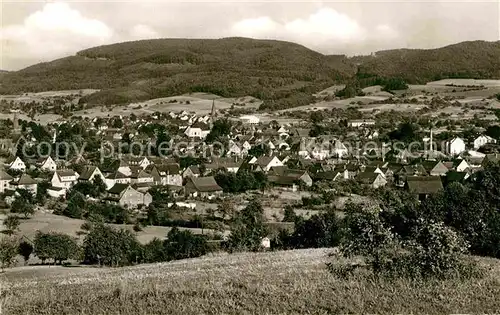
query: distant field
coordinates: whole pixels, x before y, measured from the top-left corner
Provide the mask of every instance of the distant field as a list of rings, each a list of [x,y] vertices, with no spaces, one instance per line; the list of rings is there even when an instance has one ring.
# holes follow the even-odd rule
[[[104,314],[108,315],[157,314],[336,314],[340,313],[403,314],[498,313],[500,309],[500,261],[492,259],[481,259],[481,264],[490,270],[484,279],[431,281],[419,283],[401,279],[392,280],[374,279],[362,272],[348,280],[340,280],[327,272],[325,263],[331,260],[328,249],[308,249],[262,253],[216,254],[200,258],[165,263],[122,268],[98,268],[32,267],[9,270],[3,274],[2,296],[3,310],[7,314],[43,315],[48,314]]]
[[[482,79],[478,80],[474,79],[445,79],[437,81],[429,82],[428,81],[427,85],[437,86],[448,85],[455,85],[470,86],[474,85],[475,86],[496,87],[500,87],[500,80],[488,80]]]
[[[78,237],[77,232],[81,230],[80,227],[86,221],[47,213],[37,212],[33,216],[28,219],[21,220],[20,230],[17,234],[21,236],[25,236],[32,240],[36,234],[36,231],[40,230],[42,232],[56,232],[68,234],[74,237]],[[167,227],[149,226],[144,228],[142,232],[135,232],[139,241],[142,243],[147,243],[155,237],[162,239],[166,237],[171,228]],[[118,228],[126,228],[133,231],[133,225],[112,225]],[[200,229],[189,229],[194,233],[199,234],[203,231]],[[2,223],[5,216],[0,216],[0,228],[3,227]],[[204,232],[209,232],[210,230],[205,229]]]
[[[234,103],[236,108],[258,108],[263,102],[250,96],[238,98],[223,98],[214,94],[202,93],[187,94],[162,98],[153,99],[146,101],[115,107],[110,111],[104,110],[99,107],[78,111],[73,114],[75,115],[92,118],[119,115],[127,116],[133,113],[137,115],[144,114],[151,114],[155,112],[178,112],[182,111],[193,112],[199,115],[209,114],[211,112],[213,101],[217,110],[229,109]]]

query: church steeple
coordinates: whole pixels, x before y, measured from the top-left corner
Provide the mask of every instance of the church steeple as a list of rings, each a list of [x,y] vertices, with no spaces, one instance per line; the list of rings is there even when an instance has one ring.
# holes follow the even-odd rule
[[[212,105],[210,117],[210,127],[212,128],[214,121],[215,121],[216,113],[215,100],[213,100]]]
[[[18,116],[19,110],[12,110],[13,114],[13,129],[12,133],[15,134],[19,134],[21,133],[21,129],[19,125],[19,120]]]

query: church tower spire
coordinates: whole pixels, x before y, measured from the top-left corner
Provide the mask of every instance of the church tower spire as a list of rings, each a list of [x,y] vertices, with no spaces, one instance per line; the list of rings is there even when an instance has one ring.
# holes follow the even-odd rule
[[[215,100],[213,100],[212,105],[210,117],[210,126],[212,129],[213,125],[213,124],[215,120],[216,113]]]

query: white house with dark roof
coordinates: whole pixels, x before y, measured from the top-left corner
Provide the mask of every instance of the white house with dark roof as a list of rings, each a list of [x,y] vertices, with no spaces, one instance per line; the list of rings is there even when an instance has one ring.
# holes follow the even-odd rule
[[[446,153],[453,156],[458,155],[461,153],[466,151],[466,148],[464,140],[459,137],[456,137],[451,140],[446,142],[445,145]]]
[[[83,173],[79,176],[78,181],[92,181],[94,180],[96,176],[100,176],[103,181],[104,181],[105,177],[97,166],[86,166],[82,172]]]
[[[478,149],[486,144],[491,143],[496,143],[496,139],[486,135],[480,135],[482,136],[478,136],[473,142],[474,149]]]
[[[77,183],[79,177],[78,173],[72,170],[59,170],[55,171],[52,177],[51,182],[52,187],[62,188],[63,189],[67,190]]]
[[[189,177],[184,187],[186,196],[197,197],[205,197],[210,199],[218,195],[222,194],[223,190],[217,183],[214,178],[215,177],[209,176],[211,177]]]
[[[249,163],[249,164],[253,165],[254,170],[267,172],[273,167],[279,166],[283,166],[284,165],[280,159],[278,157],[274,156],[262,156],[258,158],[252,158]]]
[[[55,161],[49,156],[46,157],[41,159],[40,159],[37,164],[38,166],[41,170],[53,172],[56,171],[57,167],[57,165]]]
[[[22,171],[22,172],[26,171],[26,165],[21,159],[21,158],[16,156],[16,157],[9,160],[8,160],[6,164],[7,168],[11,170]]]
[[[119,171],[117,171],[110,174],[108,174],[104,180],[105,184],[108,189],[112,187],[116,184],[129,184],[131,181],[131,177],[124,174]]]
[[[32,192],[34,194],[38,193],[37,192],[37,181],[27,174],[23,174],[17,179],[15,179],[10,182],[10,187],[14,190],[21,189],[25,189]]]
[[[104,200],[112,203],[117,204],[125,208],[136,208],[142,205],[147,207],[152,201],[152,196],[147,192],[143,193],[135,189],[129,184],[116,184],[107,191],[108,196]]]
[[[11,176],[3,170],[0,170],[0,193],[4,193],[6,191],[4,190],[10,189],[10,183],[13,179],[13,177]]]

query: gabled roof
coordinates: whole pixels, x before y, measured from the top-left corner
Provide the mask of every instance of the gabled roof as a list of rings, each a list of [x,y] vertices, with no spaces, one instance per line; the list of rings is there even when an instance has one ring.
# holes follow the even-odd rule
[[[253,164],[256,164],[263,167],[267,166],[274,158],[278,158],[275,156],[262,156],[257,159],[257,161]]]
[[[319,172],[314,175],[314,178],[317,180],[334,180],[338,175],[342,176],[342,175],[339,171],[335,171],[329,170],[331,171],[325,171]]]
[[[75,176],[78,174],[73,170],[56,170],[55,173],[60,177],[64,177]]]
[[[86,166],[79,178],[81,180],[89,180],[92,175],[97,168],[96,166]]]
[[[222,191],[222,188],[218,185],[213,176],[208,176],[210,177],[194,177],[189,179],[193,184],[196,189],[200,192],[205,192]]]
[[[421,194],[431,194],[436,193],[443,189],[442,181],[439,176],[411,176],[406,179],[406,183],[408,190],[414,193]]]
[[[196,165],[192,165],[187,168],[188,169],[194,174],[199,174],[201,173],[199,168],[200,167]]]
[[[123,184],[117,183],[112,187],[108,190],[109,195],[110,194],[117,195],[121,195],[129,186],[129,184]]]
[[[357,174],[356,179],[357,180],[362,183],[368,184],[372,184],[377,178],[378,176],[382,176],[381,174],[372,172],[361,172]]]
[[[141,169],[137,172],[132,173],[131,178],[147,178],[152,177],[152,175],[145,171],[146,170]]]
[[[236,160],[232,158],[216,158],[214,159],[213,159],[212,163],[205,164],[205,165],[207,169],[232,168],[238,168],[242,165],[243,161],[244,160]]]
[[[446,174],[446,181],[447,183],[456,182],[463,182],[469,174],[467,172],[463,172],[451,171]]]
[[[33,185],[37,184],[37,180],[36,182],[32,177],[27,174],[22,174],[20,178],[16,181],[13,182],[14,185]]]
[[[114,172],[110,174],[105,178],[109,179],[124,179],[129,178],[129,177],[122,173],[118,171]]]
[[[3,170],[0,170],[0,180],[7,180],[9,181],[13,179],[13,177],[11,176]]]

